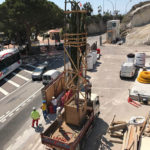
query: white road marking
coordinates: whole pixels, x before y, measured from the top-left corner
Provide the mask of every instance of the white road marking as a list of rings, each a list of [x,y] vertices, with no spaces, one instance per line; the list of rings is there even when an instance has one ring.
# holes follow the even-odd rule
[[[0,119],[4,117],[6,115],[4,115],[0,117]]]
[[[11,117],[14,113],[12,113],[7,116]],[[5,117],[5,119],[6,119],[6,118]]]
[[[26,65],[35,69],[36,67],[30,64],[28,64]]]
[[[0,121],[2,123],[3,123],[7,120],[5,118],[1,120]]]
[[[7,114],[11,111],[9,111],[5,114]]]
[[[4,100],[6,98],[11,94],[16,93],[14,92],[18,91],[18,89],[22,88],[23,87],[31,81],[30,79],[29,81],[24,84],[21,86],[20,87],[20,88],[18,88],[4,97],[0,100],[0,102]]]
[[[4,95],[8,95],[9,93],[5,90],[0,87],[0,92],[4,94]]]
[[[24,103],[20,106],[25,106],[27,104],[25,103]]]
[[[4,78],[4,80],[13,85],[16,87],[20,87],[20,85],[6,78]]]
[[[29,81],[29,79],[21,75],[17,74],[13,72],[12,74],[21,78],[27,81]]]
[[[19,111],[20,107],[15,110],[18,111]]]
[[[28,102],[32,101],[31,100],[31,98],[26,101]]]
[[[33,72],[25,69],[21,67],[19,67],[19,69],[24,71],[30,74],[34,73]]]
[[[35,95],[40,91],[41,91],[41,89],[45,86],[42,86],[42,87],[30,96],[28,97],[30,98],[28,98],[21,103],[19,105],[6,115],[4,116],[2,116],[1,120],[0,118],[0,122],[3,122],[1,121],[5,119],[9,116],[12,116],[17,109],[19,109],[23,104],[24,106],[24,102],[25,103],[30,99],[31,99],[32,96]]]

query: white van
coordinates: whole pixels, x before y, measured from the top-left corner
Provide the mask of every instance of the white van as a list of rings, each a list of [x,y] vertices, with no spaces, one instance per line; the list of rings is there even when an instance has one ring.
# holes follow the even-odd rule
[[[42,81],[44,85],[50,84],[51,82],[57,78],[60,74],[61,73],[57,70],[50,70],[46,72],[45,72],[42,77]]]
[[[134,64],[135,63],[130,62],[126,62],[122,64],[120,72],[120,76],[121,78],[124,77],[130,78],[134,77],[136,72],[136,68]]]

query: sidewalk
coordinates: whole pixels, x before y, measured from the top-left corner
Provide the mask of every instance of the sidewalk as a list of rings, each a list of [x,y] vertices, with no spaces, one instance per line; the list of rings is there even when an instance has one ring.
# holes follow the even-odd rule
[[[12,137],[11,144],[12,145],[8,145],[10,146],[5,149],[8,150],[45,150],[45,146],[41,143],[40,133],[43,131],[55,120],[56,116],[55,114],[51,115],[48,115],[49,118],[48,123],[46,123],[43,117],[42,110],[40,109],[38,109],[38,111],[40,114],[39,127],[37,128],[32,128],[32,126],[31,128],[32,120],[30,117],[26,123],[25,128],[23,126],[18,132],[19,136],[14,140],[13,141],[14,137]]]

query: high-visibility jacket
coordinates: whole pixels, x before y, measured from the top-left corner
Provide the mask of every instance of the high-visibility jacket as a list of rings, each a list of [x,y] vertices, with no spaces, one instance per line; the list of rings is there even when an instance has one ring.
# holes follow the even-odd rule
[[[46,104],[43,103],[41,109],[42,107],[42,111],[45,111],[46,109]]]
[[[31,114],[31,118],[35,120],[39,119],[40,117],[40,116],[39,112],[35,110],[36,111],[32,111]]]

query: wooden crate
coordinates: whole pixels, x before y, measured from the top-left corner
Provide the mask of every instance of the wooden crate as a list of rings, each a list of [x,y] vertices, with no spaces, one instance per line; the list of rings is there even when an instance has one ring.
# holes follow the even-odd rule
[[[73,100],[71,101],[65,105],[65,117],[66,123],[74,125],[80,126],[80,125],[85,117],[87,108],[87,103],[83,100],[79,100],[78,109],[75,103],[75,100]]]

